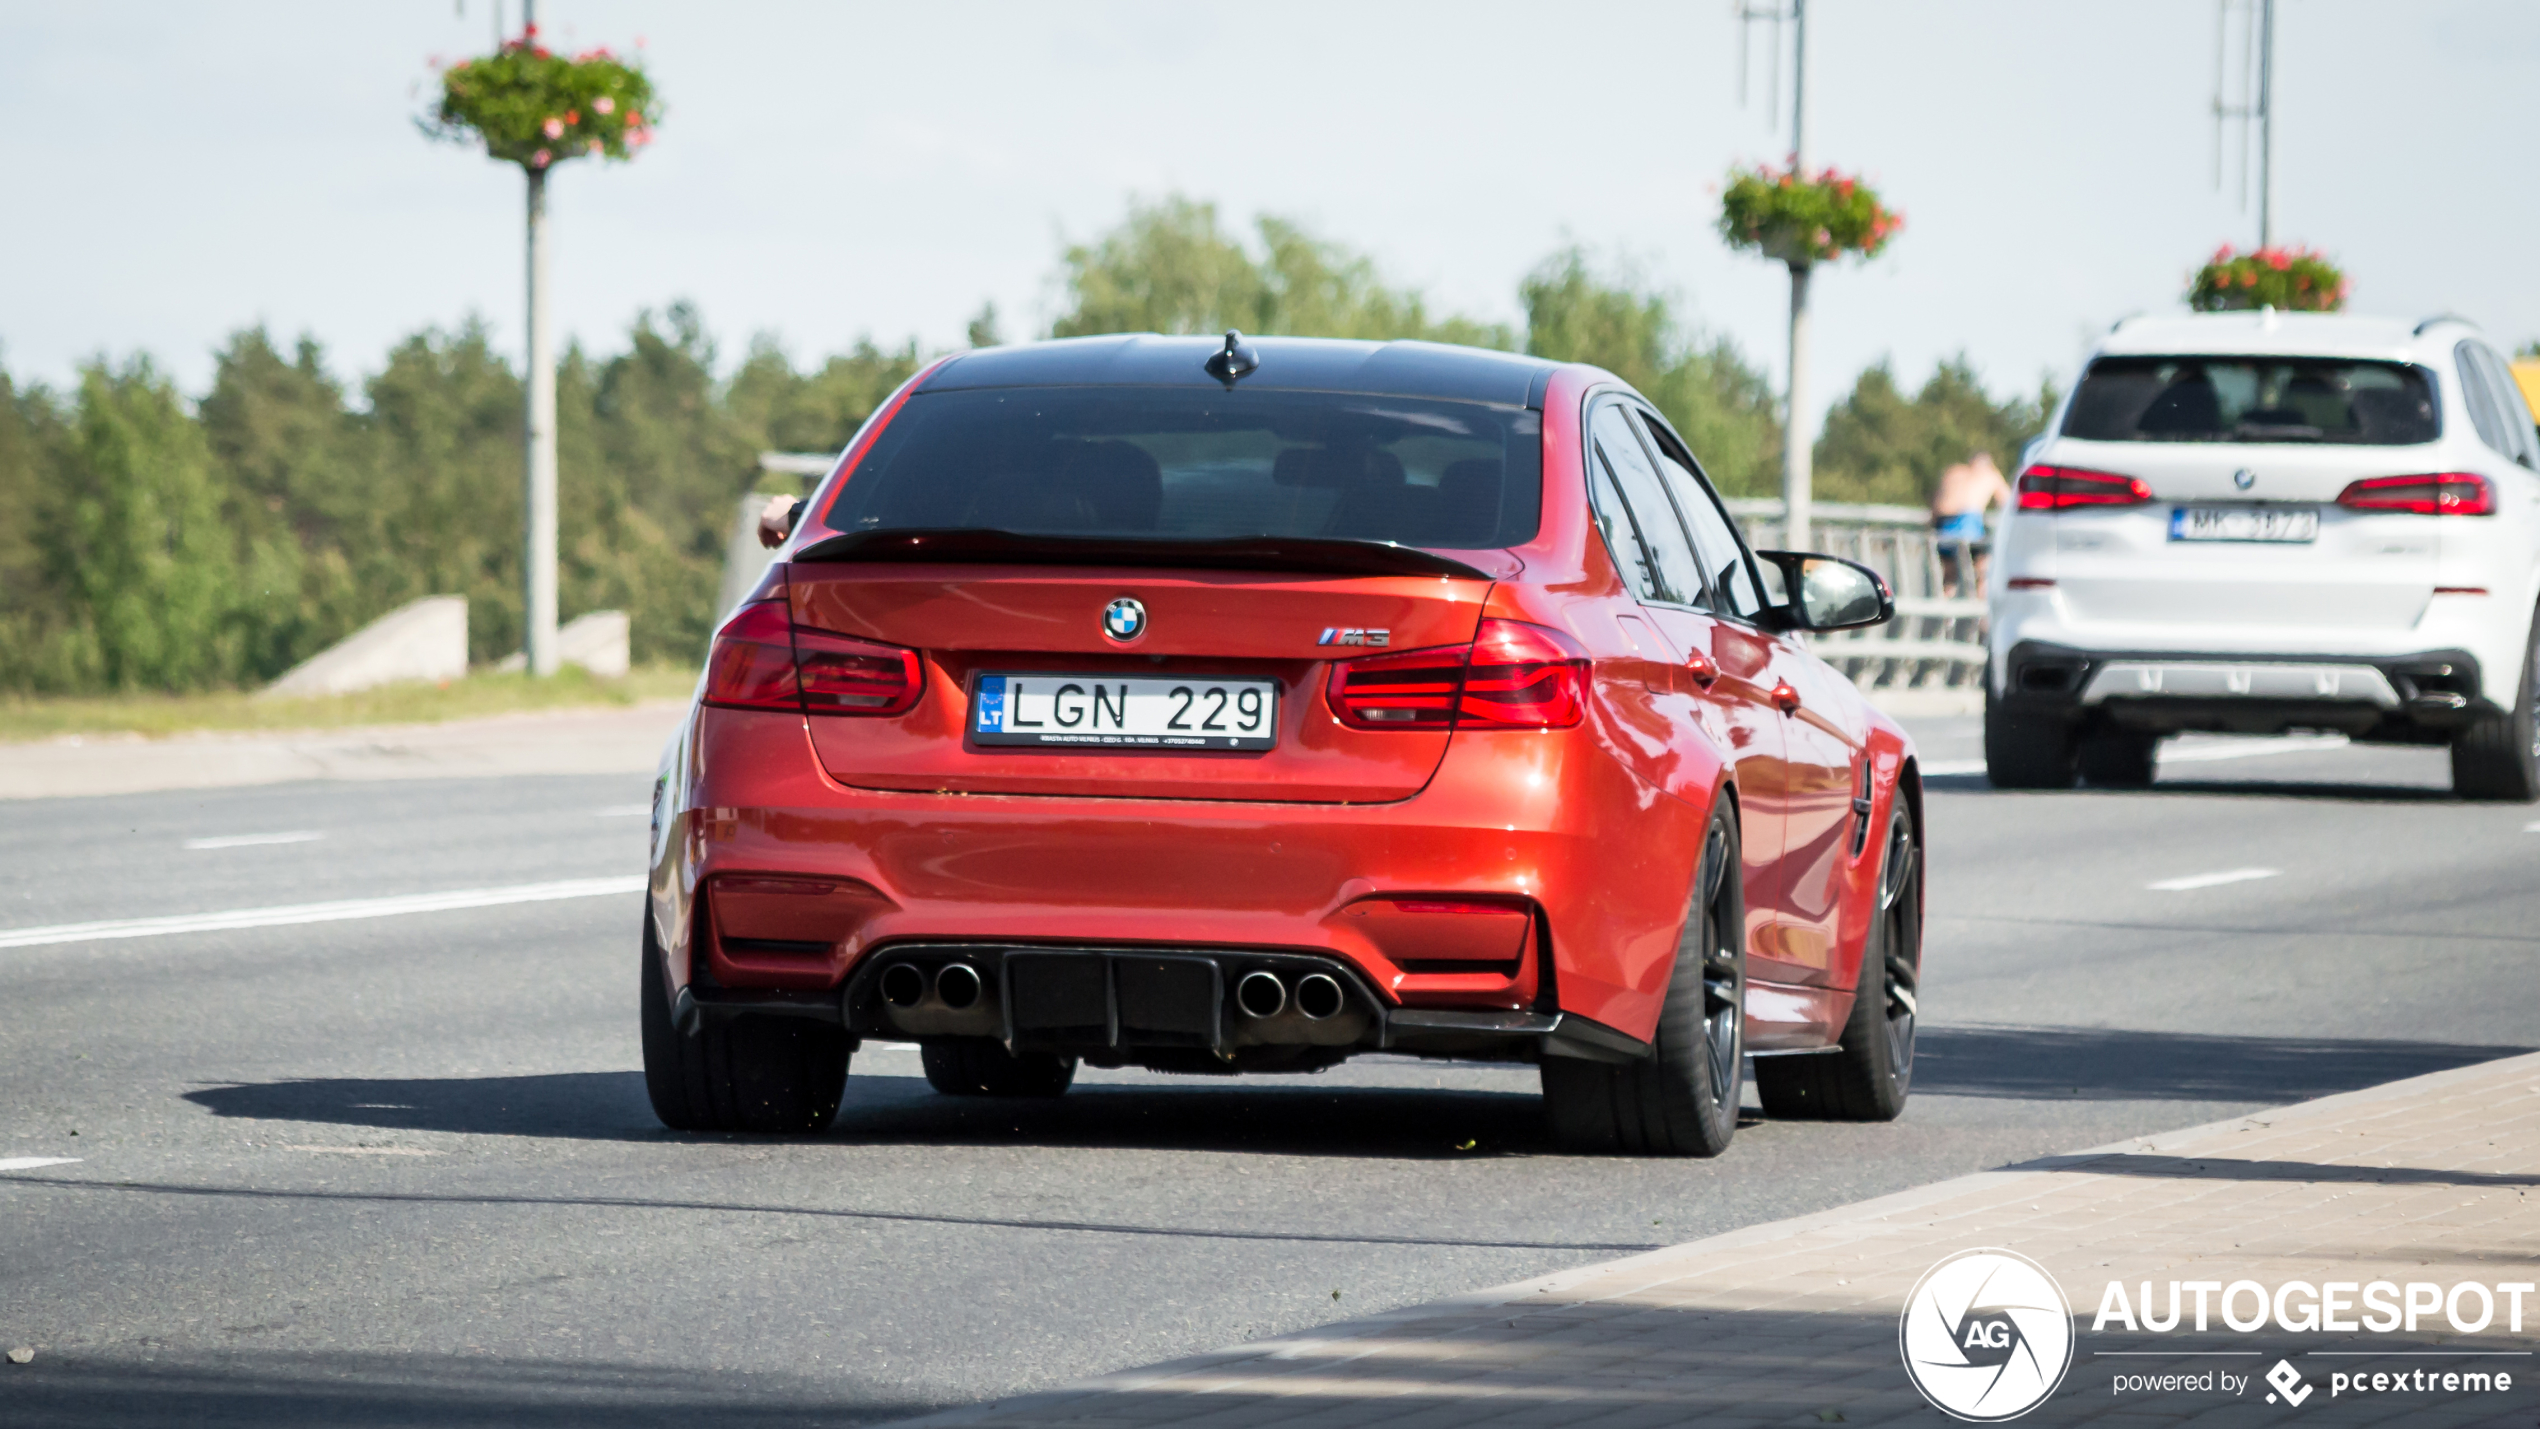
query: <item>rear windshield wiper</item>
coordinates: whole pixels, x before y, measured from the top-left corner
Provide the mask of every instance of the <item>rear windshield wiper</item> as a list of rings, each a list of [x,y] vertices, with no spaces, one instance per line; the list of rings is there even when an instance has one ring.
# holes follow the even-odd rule
[[[2311,425],[2288,423],[2255,423],[2244,420],[2236,425],[2231,434],[2231,439],[2238,442],[2313,442],[2326,440],[2327,434],[2324,429]]]
[[[1491,574],[1462,561],[1390,542],[1337,538],[1261,536],[1220,539],[1189,539],[1033,534],[974,528],[864,530],[830,536],[803,547],[791,559],[801,562],[929,562],[1218,569],[1346,575],[1436,575],[1488,580]]]

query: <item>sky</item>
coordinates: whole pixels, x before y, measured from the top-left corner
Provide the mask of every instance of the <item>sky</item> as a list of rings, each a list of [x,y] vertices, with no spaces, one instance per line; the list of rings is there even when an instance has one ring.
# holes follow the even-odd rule
[[[867,337],[948,349],[987,300],[1011,339],[1042,332],[1064,306],[1059,251],[1118,223],[1132,198],[1213,199],[1234,223],[1273,213],[1362,252],[1443,310],[1514,323],[1524,273],[1572,242],[1636,269],[1781,381],[1788,282],[1778,266],[1727,250],[1714,229],[1724,173],[1789,148],[1788,113],[1770,108],[1768,31],[1757,27],[1743,101],[1735,0],[1544,5],[1293,0],[1278,5],[623,3],[545,0],[541,30],[566,45],[636,45],[669,107],[654,146],[629,165],[570,164],[551,182],[557,311],[566,339],[614,352],[640,311],[695,302],[729,367],[761,333],[805,364]],[[320,340],[338,374],[356,382],[405,334],[481,316],[508,349],[523,342],[520,172],[416,131],[443,61],[491,47],[492,0],[202,4],[0,2],[0,362],[19,380],[62,385],[89,359],[147,354],[198,395],[228,334],[249,324]],[[2121,316],[2176,306],[2190,272],[2218,243],[2256,240],[2235,163],[2214,183],[2215,0],[1813,0],[1806,75],[1808,159],[1864,174],[1908,220],[1884,257],[1822,270],[1813,287],[1813,418],[1881,358],[1910,385],[1961,353],[2002,393],[2071,374],[2093,337]],[[2506,0],[2279,0],[2276,97],[2277,232],[2346,264],[2357,310],[2411,317],[2456,310],[2510,347],[2540,335],[2540,190],[2532,182],[2528,111],[2540,72],[2540,5]]]

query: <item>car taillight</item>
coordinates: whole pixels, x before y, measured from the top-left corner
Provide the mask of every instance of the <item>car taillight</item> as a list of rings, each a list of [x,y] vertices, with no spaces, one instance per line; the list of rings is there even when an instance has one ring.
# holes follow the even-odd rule
[[[1484,620],[1471,645],[1413,650],[1335,664],[1328,687],[1328,702],[1340,723],[1358,729],[1439,730],[1454,728],[1566,728],[1580,723],[1585,707],[1587,656],[1559,632],[1524,622]]]
[[[737,708],[801,710],[794,663],[791,624],[785,600],[776,599],[745,605],[718,631],[710,651],[703,699],[708,704]]]
[[[785,599],[755,602],[739,610],[716,635],[709,658],[703,699],[708,705],[840,715],[898,715],[914,707],[923,690],[923,672],[914,651],[792,624]]]
[[[923,674],[916,651],[799,626],[793,631],[796,671],[807,713],[881,716],[900,715],[913,708],[923,690]]]
[[[2496,510],[2492,483],[2476,473],[2457,472],[2368,478],[2349,483],[2337,498],[2338,506],[2359,511],[2402,512],[2431,515],[2492,515]]]
[[[2150,488],[2138,478],[2093,470],[2040,465],[2025,470],[2017,482],[2017,498],[2020,509],[2056,511],[2084,507],[2112,507],[2144,504],[2154,499]]]

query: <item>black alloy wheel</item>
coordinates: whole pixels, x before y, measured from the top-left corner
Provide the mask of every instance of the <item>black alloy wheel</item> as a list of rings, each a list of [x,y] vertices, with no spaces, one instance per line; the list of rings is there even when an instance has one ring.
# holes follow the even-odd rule
[[[2077,744],[2072,726],[2054,717],[2013,711],[1992,690],[1989,679],[1985,691],[1983,746],[1988,781],[1997,789],[2070,789],[2079,773]]]
[[[1711,1157],[1726,1151],[1736,1127],[1742,1082],[1745,989],[1744,913],[1738,828],[1725,798],[1708,825],[1651,1054],[1622,1065],[1563,1057],[1545,1057],[1539,1070],[1553,1138],[1566,1149],[1586,1153]]]
[[[705,1020],[688,1032],[676,1027],[665,975],[665,959],[648,915],[644,919],[640,1021],[647,1093],[658,1118],[673,1130],[803,1134],[823,1131],[833,1122],[842,1098],[853,1044],[843,1027],[792,1017],[756,1016]]]
[[[1922,862],[1911,809],[1900,786],[1894,795],[1854,1004],[1837,1048],[1827,1052],[1757,1058],[1756,1081],[1765,1114],[1784,1119],[1887,1121],[1901,1115],[1910,1094],[1917,1024],[1922,923]]]
[[[2454,738],[2450,748],[2453,788],[2459,798],[2525,804],[2540,798],[2540,618],[2536,618],[2533,635],[2527,640],[2523,677],[2514,708],[2484,717]]]

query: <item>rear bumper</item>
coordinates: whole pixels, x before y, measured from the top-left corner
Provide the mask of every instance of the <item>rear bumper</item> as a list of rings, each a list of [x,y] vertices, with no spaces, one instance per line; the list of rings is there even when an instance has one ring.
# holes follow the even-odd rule
[[[2003,706],[2022,715],[2055,718],[2078,725],[2158,733],[2189,731],[2268,733],[2295,728],[2335,729],[2360,738],[2437,743],[2497,708],[2484,695],[2479,660],[2466,650],[2447,649],[2367,656],[2284,653],[2214,654],[2203,652],[2086,649],[2026,639],[2007,649],[1998,678]]]
[[[970,948],[994,985],[1008,951],[1196,958],[1215,966],[1225,988],[1255,959],[1316,958],[1339,969],[1367,1004],[1364,1032],[1350,1046],[1510,1053],[1574,1031],[1636,1047],[1654,1026],[1684,909],[1704,811],[1652,793],[1584,740],[1521,731],[1460,740],[1429,787],[1413,799],[1374,805],[950,795],[846,788],[824,774],[799,716],[708,709],[691,723],[672,774],[682,791],[656,842],[652,911],[679,991],[706,1016],[716,1007],[843,1017],[860,1036],[1012,1035],[1002,1024],[921,1029],[880,1013],[863,988],[891,956],[935,961]],[[1476,902],[1524,915],[1474,920],[1520,930],[1488,960],[1451,957],[1406,935],[1387,900],[1416,895]],[[747,907],[738,923],[719,910]]]
[[[901,943],[876,950],[836,993],[722,987],[698,982],[681,990],[673,1014],[684,1030],[697,1020],[755,1016],[801,1017],[841,1026],[857,1036],[896,1040],[960,1037],[991,1039],[1017,1051],[1054,1051],[1100,1065],[1139,1065],[1199,1073],[1318,1070],[1357,1052],[1389,1050],[1493,1060],[1538,1060],[1545,1055],[1630,1062],[1648,1054],[1648,1044],[1573,1013],[1404,1007],[1388,1001],[1352,966],[1335,957],[1244,949]],[[1245,985],[1259,979],[1278,988],[1266,997]]]

